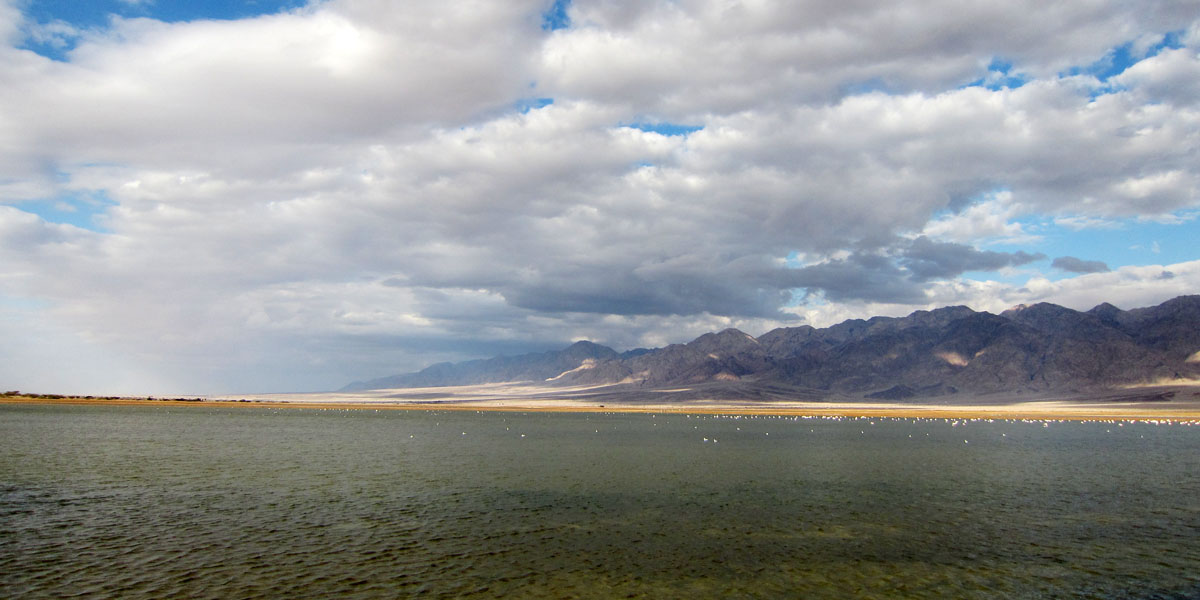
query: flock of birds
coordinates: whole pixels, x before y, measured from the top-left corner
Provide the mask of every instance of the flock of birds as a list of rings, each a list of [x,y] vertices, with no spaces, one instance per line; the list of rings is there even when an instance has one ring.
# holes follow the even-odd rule
[[[686,421],[696,421],[693,430],[699,431],[706,420],[712,424],[732,422],[735,427],[725,435],[760,434],[765,438],[772,434],[768,431],[750,431],[758,427],[749,427],[743,432],[740,422],[749,424],[784,423],[808,423],[815,426],[809,428],[809,433],[817,433],[816,423],[837,424],[861,424],[860,435],[866,435],[868,428],[881,423],[895,423],[945,425],[956,428],[980,424],[993,424],[997,423],[1033,425],[1048,428],[1053,424],[1075,423],[1108,425],[1104,433],[1113,434],[1113,427],[1122,428],[1128,425],[1177,426],[1200,426],[1200,419],[1096,419],[974,418],[848,416],[842,415],[792,415],[693,413],[670,412],[656,413],[632,413],[616,411],[598,411],[594,413],[582,413],[588,422],[594,416],[608,420],[619,415],[649,417],[651,428],[657,428],[660,422],[671,424],[670,419],[682,417]],[[343,417],[366,412],[359,408],[343,408],[321,407],[308,410],[338,413]],[[523,417],[556,413],[506,412],[502,417],[506,432],[512,433],[509,417],[515,414]],[[699,436],[702,444],[720,444],[719,439],[711,434]],[[428,410],[423,413],[434,416],[447,415],[464,412]],[[375,414],[394,412],[387,409],[372,409]],[[528,434],[517,432],[518,439],[526,439]],[[999,437],[1008,439],[1008,432],[1002,430]],[[474,414],[480,415],[491,412],[477,409]],[[601,428],[593,427],[593,434],[601,434]],[[435,427],[441,427],[441,421],[435,421]],[[468,431],[461,431],[461,436],[468,436]],[[970,439],[962,439],[964,444],[970,444]],[[410,434],[409,439],[415,439],[416,434]],[[783,429],[776,433],[788,433]],[[923,436],[930,437],[928,430]]]

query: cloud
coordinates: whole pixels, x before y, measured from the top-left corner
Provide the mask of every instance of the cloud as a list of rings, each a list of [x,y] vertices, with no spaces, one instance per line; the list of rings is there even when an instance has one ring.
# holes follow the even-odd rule
[[[385,3],[349,0],[318,4],[297,11],[240,20],[165,23],[149,19],[114,19],[109,29],[87,33],[71,53],[70,63],[54,63],[8,49],[0,74],[11,93],[3,103],[11,136],[20,136],[27,145],[8,150],[39,159],[56,170],[82,163],[135,164],[142,168],[184,169],[259,178],[336,161],[339,145],[410,133],[440,124],[455,125],[507,107],[527,89],[540,31],[527,15],[539,2],[505,2],[470,11],[440,11],[437,3],[408,2],[402,12]]]
[[[918,281],[950,278],[968,271],[994,271],[1007,267],[1018,266],[1046,258],[1044,254],[1020,251],[1011,253],[984,251],[960,244],[935,242],[923,236],[915,239],[905,253],[903,263]]]
[[[932,238],[962,243],[986,240],[996,243],[1016,244],[1033,242],[1039,240],[1038,236],[1026,232],[1022,224],[1011,220],[1022,213],[1021,206],[1013,202],[1011,191],[1000,191],[993,194],[986,194],[980,199],[957,212],[952,212],[929,221],[923,229],[922,234]]]
[[[1074,273],[1096,273],[1107,272],[1111,270],[1103,261],[1085,260],[1070,256],[1063,256],[1053,259],[1051,266],[1054,268]]]
[[[1198,207],[1195,93],[1185,82],[1196,60],[1193,45],[1144,58],[1109,85],[1071,72],[1124,43],[1195,26],[1187,6],[1165,2],[1141,11],[1116,2],[1033,9],[1021,3],[943,9],[919,3],[868,8],[842,3],[730,7],[718,2],[570,2],[565,29],[542,29],[549,1],[495,3],[465,11],[443,2],[330,1],[246,20],[166,23],[148,19],[115,19],[108,28],[80,33],[65,63],[20,50],[23,23],[7,33],[0,61],[0,193],[0,297],[38,300],[37,322],[192,390],[310,389],[424,366],[429,362],[553,347],[581,337],[624,347],[670,343],[731,325],[761,332],[772,326],[953,303],[1084,297],[1086,290],[1036,279],[1030,286],[962,278],[1038,267],[1039,221],[1091,227],[1137,218],[1179,222]],[[111,200],[92,218],[101,234],[32,215],[35,204],[94,194]],[[1137,296],[1123,279],[1102,280],[1090,297],[1151,298],[1191,281],[1191,270],[1170,264],[1171,281],[1136,276],[1150,294]],[[999,57],[1026,79],[1020,87],[989,89],[972,86]],[[677,136],[629,127],[632,122],[702,127]],[[0,12],[20,18],[14,3],[0,3]]]
[[[24,35],[21,30],[26,20],[23,15],[18,4],[13,0],[4,0],[0,2],[0,41],[6,45],[17,44]]]
[[[89,395],[117,393],[134,395],[179,392],[178,383],[165,376],[155,364],[133,360],[101,344],[96,344],[80,333],[55,321],[36,303],[26,303],[9,297],[0,297],[0,336],[7,340],[20,340],[20,348],[8,343],[0,352],[0,358],[4,363],[4,389],[46,393],[50,392]]]
[[[878,303],[920,304],[926,300],[926,284],[931,281],[954,278],[968,271],[992,271],[1025,264],[1046,258],[1041,253],[1033,254],[1020,251],[1012,253],[983,251],[961,244],[937,242],[922,236],[912,240],[898,243],[886,252],[859,252],[842,259],[832,260],[799,268],[786,278],[790,286],[808,288],[810,294],[817,293],[829,301],[864,301]]]
[[[791,280],[796,287],[806,288],[809,294],[837,302],[860,300],[889,303],[910,304],[921,302],[924,298],[923,290],[887,257],[873,254],[855,254],[847,258],[799,268]]]
[[[1111,40],[1162,32],[1194,18],[1194,12],[1183,3],[1157,3],[1151,10],[1105,3],[1048,7],[1039,3],[969,4],[946,11],[927,3],[865,5],[819,2],[802,5],[768,2],[745,5],[700,0],[683,3],[660,0],[627,6],[601,0],[581,0],[570,4],[571,29],[559,31],[545,43],[539,85],[561,94],[637,105],[649,113],[673,120],[711,112],[730,114],[777,103],[829,103],[845,96],[849,90],[873,86],[895,93],[952,88],[984,76],[994,56],[1006,58],[1034,77],[1050,77],[1075,65],[1093,61],[1114,46]]]
[[[1074,231],[1080,231],[1090,229],[1118,229],[1122,226],[1120,222],[1114,220],[1089,216],[1071,215],[1054,218],[1054,223],[1058,225]]]
[[[61,49],[67,46],[73,41],[82,35],[81,31],[76,27],[62,20],[56,20],[46,23],[39,23],[28,28],[28,35],[33,42]]]
[[[1200,260],[1170,265],[1127,266],[1108,272],[1084,275],[1052,282],[1041,278],[1030,279],[1023,287],[1028,291],[1021,291],[1029,300],[1053,302],[1077,309],[1086,309],[1098,304],[1097,299],[1101,298],[1122,308],[1134,308],[1153,305],[1170,298],[1193,293],[1200,282]]]
[[[1155,101],[1166,102],[1179,107],[1195,107],[1200,95],[1200,60],[1194,47],[1188,47],[1164,50],[1155,56],[1139,62],[1114,78],[1117,84],[1136,90],[1138,94]]]
[[[1082,275],[1055,280],[1035,276],[1019,284],[961,279],[935,281],[926,288],[924,303],[851,300],[815,304],[790,308],[813,326],[828,326],[850,318],[863,318],[874,315],[904,316],[918,309],[928,309],[953,305],[966,305],[976,310],[997,313],[1019,304],[1051,302],[1077,310],[1088,310],[1102,302],[1109,302],[1125,310],[1155,305],[1173,297],[1194,293],[1200,283],[1200,260],[1168,265],[1124,266],[1107,272]]]

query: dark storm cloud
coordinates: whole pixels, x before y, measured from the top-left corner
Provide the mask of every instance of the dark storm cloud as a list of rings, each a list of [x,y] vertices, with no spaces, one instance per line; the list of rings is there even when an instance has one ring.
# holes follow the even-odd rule
[[[1054,259],[1051,265],[1054,268],[1069,272],[1082,274],[1107,272],[1111,270],[1105,262],[1093,260],[1085,260],[1071,256],[1062,256]]]
[[[883,302],[908,303],[919,302],[923,297],[921,286],[914,283],[896,264],[890,257],[868,254],[854,254],[847,258],[804,267],[794,271],[789,279],[796,287],[803,288],[810,294],[821,293],[826,298],[833,301],[852,300],[865,300]]]
[[[793,318],[779,310],[791,297],[789,290],[767,287],[753,273],[731,274],[726,277],[708,277],[687,273],[659,273],[654,279],[643,279],[634,274],[617,275],[598,273],[588,276],[558,279],[552,283],[508,288],[502,294],[512,306],[538,311],[555,312],[578,312],[623,315],[694,315],[704,313],[719,315],[784,319]]]
[[[855,253],[844,259],[830,261],[797,269],[787,279],[796,287],[806,288],[810,293],[820,292],[829,300],[859,300],[888,303],[918,303],[925,299],[926,283],[932,280],[949,279],[968,271],[993,271],[1008,267],[1017,266],[1045,258],[1041,253],[982,251],[967,245],[932,241],[922,236],[908,242],[899,242],[887,251]]]
[[[1046,258],[1045,254],[1020,251],[1011,253],[984,251],[962,244],[932,241],[924,235],[912,241],[911,245],[903,251],[903,257],[900,262],[911,272],[915,281],[923,281],[953,277],[969,271],[994,271],[1007,267],[1018,266]]]

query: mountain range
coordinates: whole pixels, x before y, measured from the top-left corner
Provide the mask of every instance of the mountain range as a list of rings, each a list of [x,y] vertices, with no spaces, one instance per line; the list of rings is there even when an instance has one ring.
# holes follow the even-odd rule
[[[562,350],[435,365],[417,372],[352,383],[341,391],[465,385],[504,382],[525,382],[545,386],[610,385],[616,389],[651,390],[683,386],[721,388],[728,394],[822,397],[833,394],[892,400],[933,397],[964,392],[975,394],[1102,390],[1140,384],[1171,384],[1200,379],[1200,295],[1181,296],[1152,307],[1124,310],[1107,303],[1083,312],[1048,303],[1021,305],[998,314],[975,311],[963,305],[893,317],[849,320],[827,328],[803,326],[774,329],[756,338],[735,329],[705,334],[690,342],[621,353],[603,345],[581,340]]]

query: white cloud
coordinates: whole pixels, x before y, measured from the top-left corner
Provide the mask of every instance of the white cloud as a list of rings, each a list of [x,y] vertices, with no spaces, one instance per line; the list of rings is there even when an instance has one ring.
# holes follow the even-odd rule
[[[28,35],[33,42],[61,49],[83,34],[78,28],[62,20],[55,20],[47,23],[40,23],[29,27]]]
[[[1123,309],[1154,305],[1172,297],[1193,293],[1200,282],[1200,260],[1170,265],[1128,266],[1110,272],[1092,274],[1056,281],[1041,279],[1032,279],[1023,287],[1029,291],[1017,290],[1031,301],[1047,301],[1078,309],[1086,309],[1096,305],[1097,296]]]
[[[1011,191],[1003,191],[993,194],[957,213],[953,213],[931,220],[925,226],[921,234],[934,238],[959,243],[993,243],[1016,244],[1027,243],[1038,240],[1039,236],[1026,232],[1021,223],[1011,221],[1021,214],[1021,207],[1013,201]]]
[[[1200,58],[1197,54],[1197,44],[1193,44],[1189,47],[1164,50],[1157,55],[1137,63],[1118,76],[1114,78],[1118,84],[1136,89],[1138,93],[1156,101],[1165,101],[1179,107],[1196,107],[1200,97]]]
[[[1122,225],[1119,221],[1091,216],[1073,215],[1054,217],[1054,223],[1059,226],[1075,231],[1080,231],[1090,229],[1119,229]]]
[[[1052,281],[1043,277],[1034,277],[1020,285],[991,281],[964,280],[936,282],[927,289],[927,302],[918,304],[895,304],[868,302],[848,302],[792,308],[814,326],[827,326],[852,318],[867,318],[874,315],[891,316],[904,316],[916,310],[956,305],[966,305],[977,311],[987,311],[996,314],[1019,304],[1050,302],[1078,310],[1088,310],[1102,302],[1109,302],[1125,310],[1154,305],[1178,296],[1194,293],[1200,286],[1200,260],[1169,265],[1128,266],[1107,272],[1081,275]]]
[[[556,93],[636,105],[646,112],[674,119],[712,112],[729,114],[766,105],[828,102],[862,86],[881,86],[896,92],[951,88],[986,75],[986,65],[997,57],[1021,64],[1021,70],[1035,77],[1047,77],[1096,59],[1122,40],[1163,33],[1195,18],[1194,8],[1183,2],[1162,2],[1150,7],[1102,3],[1047,4],[1031,2],[941,4],[936,2],[885,3],[874,5],[834,2],[728,4],[717,0],[651,1],[632,6],[601,0],[576,0],[569,10],[574,28],[557,32],[546,44],[542,62],[544,75],[538,82]]]
[[[1114,196],[1123,197],[1130,203],[1146,207],[1148,215],[1171,214],[1177,207],[1190,205],[1198,195],[1196,177],[1179,169],[1174,169],[1169,171],[1159,172],[1144,176],[1131,176],[1113,184]]]
[[[23,36],[21,29],[26,20],[15,0],[0,0],[0,42],[7,46],[18,43]]]
[[[259,178],[336,160],[338,149],[348,143],[422,131],[431,124],[457,124],[507,107],[526,90],[533,76],[528,65],[537,47],[537,25],[527,15],[538,3],[498,3],[436,16],[438,3],[407,3],[403,12],[372,2],[330,2],[304,10],[237,21],[203,21],[169,24],[147,19],[116,19],[110,29],[88,34],[72,52],[70,64],[36,60],[27,53],[5,52],[15,60],[0,68],[0,77],[9,92],[1,101],[7,128],[23,142],[7,152],[38,159],[62,170],[83,163],[136,164],[142,167],[218,171]]]

